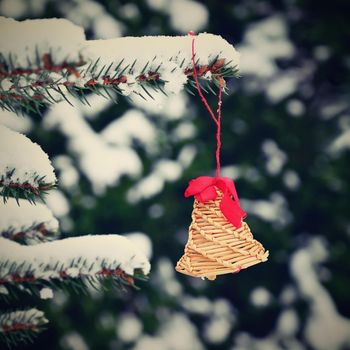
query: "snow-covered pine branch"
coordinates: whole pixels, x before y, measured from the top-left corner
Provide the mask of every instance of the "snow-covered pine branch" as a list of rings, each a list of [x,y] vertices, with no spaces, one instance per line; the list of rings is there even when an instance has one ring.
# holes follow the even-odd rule
[[[59,225],[57,220],[53,215],[50,209],[45,204],[38,203],[34,206],[25,200],[19,199],[17,204],[16,200],[12,198],[9,198],[6,203],[0,202],[0,236],[15,241],[29,245],[35,244],[56,239],[59,233]]]
[[[0,104],[2,108],[16,111],[18,107],[39,110],[41,105],[55,103],[63,99],[70,99],[66,95],[72,94],[84,102],[84,92],[92,91],[108,98],[115,98],[115,93],[126,96],[137,94],[146,99],[151,98],[154,92],[177,93],[185,87],[193,87],[193,69],[191,59],[191,38],[187,36],[158,36],[128,37],[103,40],[85,40],[84,30],[65,19],[50,19],[28,20],[20,22],[8,18],[0,17],[1,32],[0,37],[1,54],[0,59]],[[212,90],[210,83],[224,85],[224,77],[237,75],[239,64],[239,53],[219,35],[205,34],[196,35],[196,62],[198,73],[204,89]]]
[[[56,179],[52,165],[47,155],[38,144],[34,143],[28,138],[22,134],[13,131],[5,127],[0,125],[0,193],[5,202],[9,197],[20,198],[24,198],[31,202],[35,202],[37,197],[42,197],[46,191],[52,189],[55,185]]]
[[[130,241],[125,237],[118,235],[89,235],[85,236],[75,237],[28,246],[24,246],[4,238],[0,237],[0,284],[5,288],[18,285],[37,284],[47,285],[56,280],[64,281],[78,278],[92,283],[106,277],[111,277],[117,282],[134,285],[134,278],[142,278],[148,275],[150,268],[150,263],[142,252]],[[6,295],[6,290],[2,293]]]
[[[26,341],[30,341],[34,338],[36,334],[43,330],[43,326],[49,322],[45,317],[43,312],[35,308],[30,308],[32,309],[18,311],[8,312],[0,315],[0,337],[10,346],[14,346],[19,342]]]

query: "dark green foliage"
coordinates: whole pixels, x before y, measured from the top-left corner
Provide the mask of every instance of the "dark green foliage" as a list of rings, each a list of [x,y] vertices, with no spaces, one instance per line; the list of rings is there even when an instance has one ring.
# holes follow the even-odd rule
[[[348,208],[350,168],[349,148],[345,148],[335,156],[329,154],[328,147],[344,131],[348,124],[350,78],[348,41],[350,30],[348,14],[350,10],[348,1],[338,0],[330,3],[307,0],[293,1],[265,1],[197,0],[208,8],[209,25],[203,30],[221,35],[231,43],[241,44],[248,28],[257,22],[275,16],[283,16],[287,26],[287,36],[294,46],[295,54],[291,59],[280,59],[272,61],[282,74],[288,69],[300,68],[305,62],[311,63],[312,74],[305,74],[292,94],[274,103],[266,96],[267,88],[266,81],[244,74],[240,80],[228,79],[229,96],[224,96],[222,112],[222,167],[240,166],[239,176],[235,182],[240,197],[255,201],[270,200],[272,194],[280,194],[286,201],[288,210],[292,215],[288,222],[270,221],[249,211],[247,220],[255,236],[270,252],[269,261],[235,275],[222,276],[214,282],[196,280],[177,275],[172,279],[180,284],[182,292],[174,296],[167,291],[164,280],[159,277],[158,269],[166,261],[174,266],[181,255],[191,219],[192,200],[185,200],[182,195],[189,179],[202,175],[212,175],[215,165],[214,153],[215,145],[214,126],[191,85],[186,88],[196,96],[190,95],[184,119],[196,126],[196,136],[176,143],[171,138],[172,132],[182,121],[174,120],[168,121],[159,116],[149,115],[159,131],[159,153],[150,157],[139,144],[134,145],[144,165],[143,176],[147,176],[155,160],[162,158],[175,159],[182,147],[187,144],[196,147],[197,156],[178,181],[165,184],[161,192],[155,196],[132,205],[126,198],[136,180],[123,176],[117,186],[111,186],[106,193],[96,196],[88,179],[78,166],[80,180],[76,191],[62,190],[71,203],[69,217],[74,223],[74,231],[62,230],[65,236],[90,232],[119,232],[142,231],[149,235],[153,243],[152,271],[149,283],[142,285],[142,290],[117,296],[110,289],[99,298],[72,293],[63,305],[47,304],[43,307],[51,322],[49,329],[25,349],[49,348],[60,350],[63,337],[71,332],[78,332],[92,350],[107,349],[131,349],[134,345],[120,341],[115,331],[120,315],[131,312],[142,322],[144,335],[155,336],[164,323],[164,316],[184,311],[195,327],[205,349],[222,350],[233,349],[235,340],[240,336],[243,343],[248,335],[258,340],[274,336],[279,317],[285,310],[294,310],[297,316],[296,348],[314,349],[305,336],[306,325],[314,305],[298,291],[298,287],[290,271],[290,262],[295,252],[304,247],[316,236],[325,240],[329,258],[316,269],[321,285],[329,295],[339,315],[350,318],[349,259],[349,212]],[[140,17],[128,19],[122,16],[120,8],[131,2],[102,0],[98,4],[126,26],[125,35],[174,35],[178,33],[170,27],[169,14],[150,8],[147,1],[138,0],[133,3],[141,13]],[[187,313],[180,304],[184,296],[203,297],[211,301],[225,299],[231,304],[234,320],[228,336],[222,343],[213,344],[204,336],[209,317]],[[36,118],[32,136],[49,150],[50,157],[61,154],[69,155],[77,165],[80,158],[66,145],[67,137],[59,131],[48,132]],[[273,140],[288,157],[278,174],[271,174],[267,169],[267,155],[261,150],[265,140]],[[97,133],[131,107],[126,99],[119,99],[119,104],[106,110],[97,118],[88,122]],[[258,287],[263,287],[270,293],[271,301],[267,306],[257,307],[251,303],[251,294]],[[41,17],[66,16],[64,11],[51,2]],[[202,81],[203,88],[207,90],[210,105],[215,107],[215,86]],[[291,170],[297,175],[300,182],[294,189],[285,185]],[[297,115],[290,112],[293,100],[300,101],[303,108]],[[291,349],[290,337],[278,342],[278,348]],[[330,50],[328,59],[318,60],[315,53]],[[105,326],[101,320],[106,315],[112,315],[113,324]],[[292,294],[288,304],[281,300],[288,287]],[[329,106],[338,107],[338,111],[326,116],[325,111]],[[91,207],[86,205],[86,198],[94,198]],[[329,325],[332,335],[337,336],[338,330]],[[95,29],[91,26],[88,32],[91,37]],[[256,61],[263,59],[257,51]],[[276,214],[283,204],[276,206]],[[152,95],[152,88],[145,87]],[[179,342],[183,334],[178,334]]]
[[[33,182],[35,183],[34,185],[27,182],[20,183],[17,179],[13,178],[13,173],[14,175],[16,168],[6,170],[5,174],[0,174],[0,194],[2,197],[4,202],[6,203],[7,199],[11,197],[16,199],[17,203],[19,198],[27,199],[30,203],[35,204],[36,200],[40,199],[41,201],[45,202],[44,198],[48,191],[56,187],[56,184],[50,183],[46,183],[45,180],[46,176],[34,175]]]
[[[100,263],[101,267],[101,271],[94,274],[89,272],[94,268],[96,268],[97,262],[94,262],[89,265],[84,257],[79,257],[71,262],[70,267],[87,270],[88,272],[80,273],[75,278],[66,273],[67,267],[63,267],[59,262],[53,267],[49,267],[41,266],[41,271],[34,270],[34,267],[25,263],[19,264],[15,261],[5,261],[0,263],[0,284],[12,293],[0,293],[0,297],[10,301],[9,296],[16,294],[16,289],[27,292],[33,295],[39,296],[40,289],[44,287],[52,287],[58,289],[70,289],[78,293],[83,291],[86,295],[89,288],[100,290],[104,290],[108,285],[112,285],[118,289],[125,290],[124,286],[129,286],[137,288],[134,282],[135,279],[145,281],[148,279],[140,270],[136,270],[133,276],[128,275],[122,270],[118,268],[112,270],[108,269],[108,265],[103,261]],[[54,277],[46,278],[40,277],[42,272]],[[39,273],[39,278],[35,275]]]
[[[29,317],[26,313],[27,310],[17,310],[10,312],[8,311],[4,314],[0,313],[0,343],[5,344],[9,348],[13,348],[23,344],[24,343],[33,343],[35,339],[39,333],[46,329],[46,325],[47,321],[43,314],[37,318],[33,312]],[[17,316],[12,316],[15,314]],[[39,313],[41,312],[37,310]]]
[[[60,234],[57,232],[48,230],[44,222],[37,223],[36,222],[31,225],[24,227],[24,226],[19,229],[18,228],[8,227],[6,230],[0,231],[0,236],[17,242],[23,244],[30,244],[37,243],[54,240]]]
[[[79,68],[83,63],[58,66],[54,66],[56,73],[59,68],[60,78],[55,80],[50,77],[50,67],[43,66],[42,62],[50,56],[46,53],[34,66],[22,67],[13,67],[11,56],[6,58],[1,54],[0,59],[0,94],[0,108],[20,114],[24,112],[28,114],[32,113],[41,115],[44,108],[63,100],[73,106],[71,100],[73,96],[84,104],[90,104],[86,98],[86,93],[93,93],[102,96],[107,99],[111,99],[117,102],[116,95],[125,97],[118,85],[126,81],[124,73],[133,73],[137,58],[132,64],[123,65],[124,59],[117,64],[112,72],[111,68],[114,62],[97,69],[100,58],[90,63],[87,68]],[[141,87],[144,93],[138,92],[137,94],[144,99],[153,98],[152,93],[156,92],[166,94],[163,88],[165,82],[158,73],[161,63],[153,72],[145,70],[152,62],[147,62],[137,78],[137,82]],[[236,68],[229,67],[230,62],[226,62],[218,67],[214,66],[219,58],[218,55],[208,66],[208,70],[212,69],[213,73],[211,81],[199,77],[207,87],[206,91],[214,92],[210,84],[218,85],[218,78],[228,78],[237,76],[238,72]],[[72,73],[77,77],[90,78],[83,86],[79,86],[67,79]],[[185,88],[192,92],[195,88],[192,70],[189,69],[188,74],[189,78]],[[12,85],[10,89],[4,90],[1,86],[1,80],[6,78]],[[33,81],[30,77],[30,72],[37,72],[39,68],[38,77]],[[27,84],[23,85],[22,80],[26,80]]]

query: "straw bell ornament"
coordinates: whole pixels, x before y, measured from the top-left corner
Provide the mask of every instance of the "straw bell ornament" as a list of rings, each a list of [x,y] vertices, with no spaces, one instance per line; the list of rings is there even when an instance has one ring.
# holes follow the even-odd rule
[[[185,197],[195,196],[192,214],[192,221],[189,228],[189,236],[184,250],[184,254],[177,263],[175,271],[194,277],[208,278],[210,280],[215,280],[217,275],[229,273],[236,273],[246,268],[267,260],[269,253],[253,236],[247,223],[242,220],[247,216],[245,212],[240,206],[238,195],[233,180],[220,176],[220,153],[221,141],[220,137],[221,127],[221,101],[223,84],[219,84],[219,96],[217,116],[214,115],[200,89],[194,58],[194,33],[189,33],[192,38],[192,53],[193,73],[199,95],[217,126],[217,131],[216,135],[217,141],[216,157],[217,167],[215,177],[201,176],[190,181],[185,193]]]
[[[176,267],[176,271],[195,277],[205,277],[213,281],[217,275],[238,272],[243,269],[267,260],[268,255],[261,243],[254,239],[248,225],[242,220],[247,214],[240,208],[238,197],[232,180],[222,177],[216,178],[203,176],[190,181],[185,193],[186,197],[194,195],[195,199],[192,214],[192,220],[189,230],[189,235],[184,254],[178,262]]]

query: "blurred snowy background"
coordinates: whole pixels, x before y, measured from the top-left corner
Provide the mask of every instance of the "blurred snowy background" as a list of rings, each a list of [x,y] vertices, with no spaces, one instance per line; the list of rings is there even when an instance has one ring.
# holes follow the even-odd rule
[[[309,0],[242,1],[140,0],[133,1],[115,0],[1,0],[0,14],[18,19],[56,17],[64,17],[85,28],[88,38],[109,38],[121,36],[164,35],[182,35],[191,30],[220,34],[241,51],[241,79],[229,81],[230,95],[225,97],[223,108],[223,176],[234,178],[254,236],[270,250],[269,261],[236,275],[224,275],[213,282],[190,278],[174,273],[174,265],[183,252],[193,200],[185,200],[182,194],[190,178],[214,173],[214,125],[197,97],[186,94],[148,101],[119,99],[119,105],[95,96],[89,97],[90,107],[74,101],[74,108],[64,103],[55,106],[41,117],[35,115],[19,117],[0,111],[0,123],[26,134],[49,154],[59,178],[59,189],[48,197],[48,204],[59,221],[63,237],[93,233],[129,233],[150,254],[153,267],[149,283],[140,283],[141,290],[120,295],[112,290],[87,296],[55,291],[53,299],[38,302],[51,321],[49,328],[35,343],[22,349],[113,350],[123,349],[146,350],[280,350],[350,350],[350,269],[348,248],[350,237],[349,205],[350,153],[350,80],[349,21],[350,5],[348,1],[317,2]],[[215,98],[210,96],[211,105],[215,105]]]

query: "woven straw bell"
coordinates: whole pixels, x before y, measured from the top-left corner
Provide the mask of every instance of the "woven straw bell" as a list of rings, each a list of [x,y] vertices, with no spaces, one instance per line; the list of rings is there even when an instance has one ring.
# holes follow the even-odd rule
[[[217,196],[215,200],[210,200],[203,203],[195,199],[192,214],[192,222],[189,228],[189,237],[183,255],[176,265],[176,271],[195,277],[205,277],[212,281],[219,275],[229,273],[235,273],[243,269],[267,260],[269,252],[265,250],[261,243],[254,239],[252,234],[247,224],[243,221],[241,227],[237,228],[230,223],[223,214],[219,207],[223,194],[223,192],[216,188]]]
[[[194,196],[195,200],[192,215],[192,222],[189,228],[189,235],[184,254],[176,265],[176,271],[195,277],[205,277],[212,280],[218,275],[238,272],[242,269],[266,261],[269,254],[259,242],[255,240],[248,226],[242,219],[247,215],[240,206],[237,192],[233,180],[224,177],[220,177],[221,117],[222,93],[226,83],[222,77],[219,86],[217,115],[214,114],[202,93],[198,79],[195,61],[195,38],[194,33],[190,32],[192,47],[192,55],[193,73],[197,89],[203,103],[217,126],[216,171],[215,177],[201,176],[190,181],[185,193],[185,197]]]

